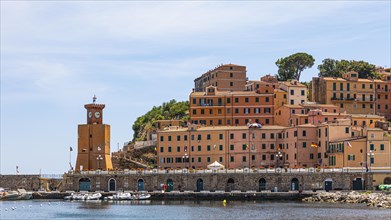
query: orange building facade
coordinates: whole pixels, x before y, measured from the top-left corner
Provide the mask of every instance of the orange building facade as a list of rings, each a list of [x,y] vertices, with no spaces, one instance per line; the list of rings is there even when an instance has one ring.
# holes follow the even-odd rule
[[[244,91],[246,83],[246,68],[247,67],[233,64],[224,64],[226,65],[221,65],[212,70],[209,71],[203,74],[199,77],[194,80],[195,85],[194,90],[197,92],[204,92],[208,86],[213,86],[217,87],[221,91]]]
[[[205,92],[192,92],[190,95],[190,117],[192,124],[200,124],[208,126],[223,126],[227,125],[230,126],[245,125],[248,123],[260,123],[264,125],[273,125],[274,103],[273,88],[267,87],[262,87],[255,91],[229,92],[219,91],[216,87],[211,86],[207,87]]]
[[[108,170],[113,168],[111,159],[110,154],[110,125],[103,124],[103,110],[105,106],[104,104],[96,104],[95,102],[96,98],[94,96],[94,100],[92,104],[88,104],[84,106],[87,111],[87,124],[78,125],[78,152],[76,164],[76,170]]]

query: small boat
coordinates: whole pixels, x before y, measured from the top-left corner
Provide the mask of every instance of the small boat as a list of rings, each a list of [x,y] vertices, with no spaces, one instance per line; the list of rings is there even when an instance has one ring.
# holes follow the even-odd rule
[[[88,194],[80,193],[82,194],[76,194],[72,196],[72,199],[75,200],[85,200],[87,198]]]
[[[132,199],[135,200],[145,200],[150,198],[151,196],[150,194],[146,194],[142,193],[140,194],[135,194]]]
[[[66,196],[65,195],[64,200],[72,200],[73,198],[74,193],[71,193],[71,195]]]
[[[131,200],[132,198],[132,197],[131,193],[119,192],[116,193],[118,194],[113,195],[113,199],[116,200]]]
[[[8,190],[2,189],[0,192],[0,200],[27,200],[32,198],[32,192],[27,192],[26,190],[22,189],[18,189],[15,191]]]
[[[102,194],[100,193],[95,193],[91,194],[88,194],[86,198],[86,200],[99,200],[102,196]]]

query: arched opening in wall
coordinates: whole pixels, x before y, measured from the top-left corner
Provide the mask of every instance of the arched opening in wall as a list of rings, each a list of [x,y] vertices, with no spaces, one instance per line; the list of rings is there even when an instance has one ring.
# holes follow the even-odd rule
[[[202,179],[198,179],[196,183],[196,191],[199,192],[203,190],[204,188],[203,184],[203,180]]]
[[[324,190],[328,191],[327,192],[331,190],[332,190],[332,186],[333,180],[331,178],[327,178],[326,180],[325,178],[324,185]]]
[[[385,178],[383,183],[386,184],[391,184],[391,177],[387,177]]]
[[[115,179],[111,178],[110,180],[109,178],[108,185],[108,191],[116,191],[116,183]]]
[[[264,178],[260,178],[262,179],[259,179],[259,191],[267,190],[266,189],[266,180]]]
[[[297,178],[293,178],[291,181],[291,189],[292,191],[296,191],[299,190],[299,180]]]
[[[138,179],[137,184],[137,190],[140,191],[144,191],[144,180],[142,179]]]
[[[227,182],[226,192],[227,191],[228,192],[232,192],[230,191],[234,190],[234,185],[235,183],[233,179],[231,178],[229,178]]]
[[[90,191],[91,189],[91,182],[89,178],[81,178],[79,181],[79,191]]]
[[[171,179],[167,179],[167,188],[166,192],[171,192],[173,190],[174,186],[173,180]]]
[[[365,180],[364,180],[361,178],[355,178],[352,183],[353,184],[352,189],[355,190],[364,190]]]

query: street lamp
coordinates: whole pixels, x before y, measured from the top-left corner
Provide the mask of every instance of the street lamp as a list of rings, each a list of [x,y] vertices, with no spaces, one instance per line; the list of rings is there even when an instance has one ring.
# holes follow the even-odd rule
[[[370,162],[369,166],[371,167],[369,168],[370,172],[372,171],[371,168],[372,160],[374,157],[374,153],[371,149],[368,154],[367,152],[367,154],[370,159],[370,161],[368,162]]]
[[[100,167],[100,161],[104,160],[103,159],[103,158],[100,154],[97,158],[98,164],[98,169],[102,169]]]
[[[277,163],[276,168],[280,167],[279,166],[279,160],[281,160],[283,156],[283,154],[279,151],[278,151],[275,156],[276,156],[277,160]]]
[[[189,158],[189,156],[187,154],[186,152],[184,156],[182,156],[182,160],[184,164],[185,162],[185,168],[186,166],[186,162],[188,162]]]

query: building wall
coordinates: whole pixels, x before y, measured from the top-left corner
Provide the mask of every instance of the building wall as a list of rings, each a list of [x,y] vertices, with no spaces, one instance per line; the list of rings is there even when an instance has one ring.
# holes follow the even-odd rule
[[[168,180],[172,181],[173,191],[197,191],[197,181],[202,179],[203,185],[203,190],[210,191],[224,191],[228,190],[228,180],[234,181],[230,190],[249,191],[260,191],[259,183],[261,179],[265,180],[265,190],[269,191],[277,187],[279,191],[290,191],[292,186],[292,180],[297,179],[302,190],[324,190],[325,180],[332,180],[333,189],[346,190],[352,190],[353,180],[361,178],[365,178],[366,189],[372,189],[372,174],[368,173],[343,173],[343,175],[339,172],[307,172],[285,173],[284,168],[282,173],[218,173],[213,175],[212,173],[198,173],[182,174],[182,171],[176,171],[177,175],[172,172],[161,174],[145,174],[141,171],[136,174],[123,174],[119,173],[111,174],[69,174],[64,177],[65,190],[70,190],[79,191],[79,180],[86,178],[91,181],[91,191],[108,191],[108,185],[110,178],[116,182],[116,191],[138,191],[137,185],[139,181],[144,181],[144,191],[150,191],[161,190],[161,184],[167,184]]]
[[[384,117],[389,120],[391,119],[391,82],[390,80],[386,81],[382,81],[378,80],[376,83],[376,113]]]
[[[226,64],[220,66],[201,75],[201,76],[194,80],[195,84],[195,92],[204,92],[207,86],[215,86],[221,91],[244,91],[246,83],[246,67],[232,64]]]
[[[273,88],[262,88],[256,91],[236,92],[220,92],[214,87],[208,87],[205,92],[192,92],[190,95],[190,118],[193,124],[202,124],[207,126],[226,125],[245,125],[250,122],[251,123],[257,122],[266,125],[272,125],[274,122],[273,118],[274,108]]]
[[[306,86],[300,83],[296,80],[293,80],[289,82],[281,82],[279,86],[280,89],[286,91],[287,93],[287,99],[288,103],[286,104],[295,105],[296,105],[307,102],[307,90]]]
[[[105,170],[112,169],[112,165],[110,155],[110,125],[102,124],[85,124],[78,126],[78,153],[76,165],[75,169],[80,170],[82,165],[82,170],[96,170],[99,168]],[[102,159],[98,159],[100,154]]]

